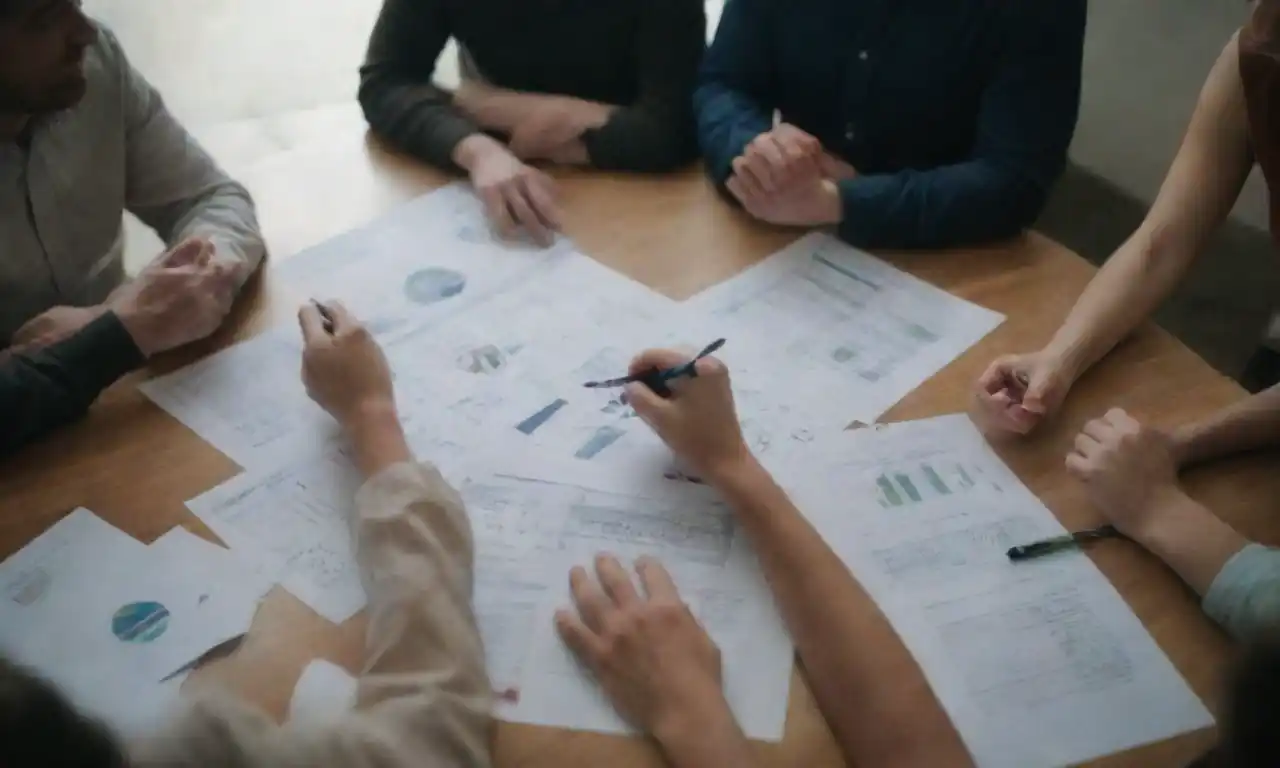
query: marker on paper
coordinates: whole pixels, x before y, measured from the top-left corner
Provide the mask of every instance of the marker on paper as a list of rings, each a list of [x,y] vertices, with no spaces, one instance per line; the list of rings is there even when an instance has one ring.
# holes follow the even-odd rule
[[[1007,552],[1008,559],[1016,562],[1038,557],[1069,549],[1078,548],[1087,543],[1110,538],[1120,538],[1124,536],[1112,525],[1105,525],[1097,528],[1071,533],[1010,548]]]

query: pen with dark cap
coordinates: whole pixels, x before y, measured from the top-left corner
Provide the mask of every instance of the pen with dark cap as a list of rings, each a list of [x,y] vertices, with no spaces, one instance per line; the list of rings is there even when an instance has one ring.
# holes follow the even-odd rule
[[[632,383],[642,383],[660,397],[667,398],[673,394],[667,382],[684,377],[697,377],[696,365],[698,361],[714,353],[724,346],[726,340],[722,338],[711,343],[687,362],[664,370],[653,367],[635,374],[603,381],[590,381],[583,384],[587,388],[607,388],[620,387]]]
[[[315,306],[322,319],[322,326],[324,331],[329,335],[333,335],[335,331],[335,320],[332,311],[326,306],[317,300],[311,298],[311,303]]]
[[[1120,538],[1124,536],[1112,525],[1105,525],[1100,527],[1067,534],[1013,547],[1006,552],[1011,561],[1022,561],[1069,549],[1078,548],[1090,542],[1113,538]]]

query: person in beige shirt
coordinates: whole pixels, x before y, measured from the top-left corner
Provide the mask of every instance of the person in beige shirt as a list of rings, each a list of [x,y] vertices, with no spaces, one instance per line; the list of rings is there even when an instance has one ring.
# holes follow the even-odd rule
[[[490,766],[491,697],[481,642],[471,604],[473,554],[471,529],[461,499],[432,465],[414,461],[398,419],[387,361],[371,335],[340,305],[333,304],[334,332],[326,333],[318,309],[308,305],[299,314],[305,341],[303,376],[309,394],[342,425],[356,463],[367,480],[356,496],[352,524],[368,605],[367,654],[359,678],[357,707],[344,720],[323,730],[277,725],[250,705],[228,695],[199,695],[170,725],[150,738],[127,744],[82,715],[53,688],[26,671],[0,660],[0,766],[11,768],[82,767],[86,768],[206,766],[210,768],[369,768]]]

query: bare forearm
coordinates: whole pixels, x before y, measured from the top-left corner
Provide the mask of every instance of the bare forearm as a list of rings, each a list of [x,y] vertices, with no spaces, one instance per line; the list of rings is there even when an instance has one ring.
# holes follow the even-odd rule
[[[345,421],[344,428],[353,450],[355,464],[365,478],[371,478],[390,466],[411,460],[412,456],[396,411],[391,404],[374,404],[360,409]]]
[[[1173,291],[1191,261],[1180,254],[1158,254],[1151,235],[1141,228],[1117,251],[1089,284],[1048,346],[1048,350],[1074,378],[1084,373],[1131,333]]]
[[[1280,386],[1276,386],[1221,410],[1203,420],[1180,427],[1174,434],[1178,448],[1180,463],[1184,466],[1212,460],[1230,455],[1280,445]]]
[[[921,736],[952,731],[937,708],[941,722],[928,724],[921,719],[918,700],[904,694],[900,681],[888,679],[879,671],[896,662],[885,655],[900,655],[904,664],[912,661],[886,619],[878,612],[841,561],[763,468],[751,460],[719,477],[715,483],[733,507],[753,543],[776,600],[796,646],[818,704],[850,762],[883,767],[926,765],[927,740]]]
[[[751,752],[749,744],[736,722],[723,697],[708,700],[705,706],[688,715],[681,713],[667,722],[658,724],[653,735],[673,768],[719,768],[723,766],[739,766],[749,768],[757,764]]]
[[[1205,595],[1228,560],[1249,543],[1245,538],[1203,506],[1179,491],[1175,491],[1154,505],[1150,520],[1132,533],[1134,540],[1165,563],[1180,576],[1183,581],[1200,595]]]

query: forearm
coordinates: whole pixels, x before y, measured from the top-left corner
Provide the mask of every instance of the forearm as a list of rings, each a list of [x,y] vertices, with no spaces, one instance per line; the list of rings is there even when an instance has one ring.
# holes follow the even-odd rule
[[[26,353],[8,354],[0,363],[0,438],[0,455],[14,451],[31,441],[81,416],[104,389],[124,374],[142,364],[144,357],[117,317],[111,313],[106,313],[69,338],[46,348]]]
[[[216,258],[236,261],[239,265],[239,278],[241,286],[259,269],[266,256],[266,247],[257,221],[255,207],[249,194],[243,186],[228,178],[223,178],[200,197],[182,202],[174,212],[178,215],[166,237],[167,244],[171,247],[189,238],[197,237],[207,239],[214,245]]]
[[[770,131],[773,126],[772,117],[749,97],[713,80],[702,85],[694,93],[698,140],[708,173],[717,184],[722,185],[731,177],[733,160],[742,155],[748,144],[760,134]]]
[[[375,403],[362,407],[345,422],[344,429],[353,450],[353,460],[364,478],[372,478],[390,466],[409,461],[413,458],[397,413],[393,405],[389,403]]]
[[[875,609],[835,552],[831,549],[761,466],[751,459],[716,478],[714,483],[734,508],[757,553],[780,610],[796,646],[818,705],[850,762],[861,765],[892,766],[925,766],[928,748],[921,736],[950,730],[944,718],[935,724],[921,718],[917,700],[903,694],[901,683],[880,673],[892,655],[900,655],[904,663],[910,663],[909,655],[886,620]],[[861,651],[873,647],[875,655]]]
[[[924,171],[910,170],[892,174],[860,176],[839,183],[844,216],[838,229],[842,239],[863,248],[947,248],[991,241],[1015,236],[1035,221],[1048,192],[1029,177],[987,161],[976,160]]]
[[[1245,538],[1207,509],[1177,489],[1153,503],[1148,521],[1130,533],[1134,540],[1169,566],[1186,583],[1201,596],[1207,594],[1216,577],[1228,561],[1248,543]]]
[[[1225,408],[1200,421],[1188,424],[1177,429],[1174,434],[1180,466],[1187,466],[1239,453],[1266,448],[1280,444],[1280,384]]]
[[[749,768],[757,764],[746,738],[737,724],[723,696],[718,695],[716,699],[710,699],[701,707],[692,713],[680,713],[666,722],[658,723],[653,734],[672,768],[719,768],[726,766]]]
[[[489,765],[492,693],[484,666],[483,648],[471,604],[474,555],[469,522],[461,499],[434,468],[401,460],[408,453],[399,436],[365,439],[353,435],[361,465],[371,468],[383,464],[357,494],[354,533],[357,557],[369,603],[365,658],[359,682],[358,707],[382,735],[383,743],[398,744],[397,753],[410,761],[430,758],[456,765]]]
[[[603,170],[647,172],[653,173],[674,170],[692,161],[697,156],[697,141],[693,126],[693,118],[687,106],[667,105],[640,105],[614,111],[602,127],[587,134],[584,139],[586,149],[594,166]]]
[[[460,111],[484,129],[505,134],[513,133],[523,120],[549,100],[571,100],[579,107],[595,116],[597,126],[604,124],[617,106],[568,96],[529,93],[465,83],[455,93],[454,102]]]
[[[1047,351],[1060,362],[1073,378],[1079,377],[1125,338],[1167,298],[1182,278],[1191,262],[1187,255],[1169,248],[1159,250],[1145,227],[1136,233],[1112,256],[1089,284],[1048,346]]]

